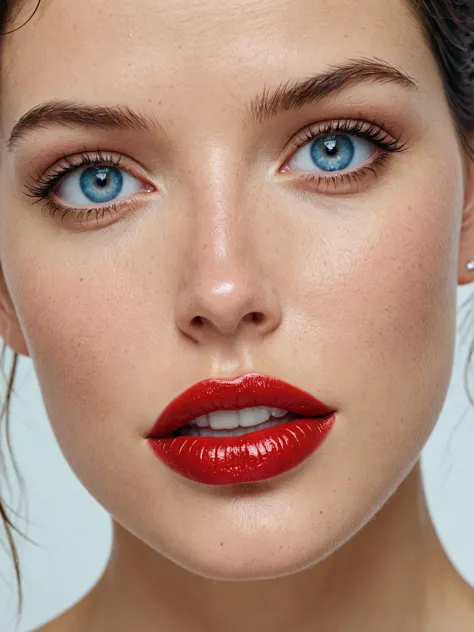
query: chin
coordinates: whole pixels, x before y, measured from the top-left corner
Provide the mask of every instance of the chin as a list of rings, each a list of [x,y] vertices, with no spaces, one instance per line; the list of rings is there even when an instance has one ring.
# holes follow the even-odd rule
[[[183,530],[175,530],[173,538],[161,539],[161,546],[151,546],[174,563],[192,573],[208,579],[233,581],[273,579],[300,572],[318,563],[333,552],[349,533],[333,532],[325,521],[308,521],[305,516],[300,516],[300,520],[276,522],[275,517],[273,525],[264,525],[256,521],[246,524],[245,528],[239,528],[237,523],[214,522],[214,529],[206,522],[200,524],[195,521],[191,536]],[[166,541],[166,550],[162,547]]]
[[[208,579],[226,581],[260,580],[276,578],[297,573],[321,561],[330,551],[318,550],[310,552],[304,547],[303,543],[294,542],[289,546],[276,541],[273,547],[271,542],[267,542],[265,547],[252,547],[240,548],[238,544],[226,548],[218,543],[211,548],[196,549],[192,551],[182,551],[180,555],[176,552],[169,558],[176,564],[195,574]]]

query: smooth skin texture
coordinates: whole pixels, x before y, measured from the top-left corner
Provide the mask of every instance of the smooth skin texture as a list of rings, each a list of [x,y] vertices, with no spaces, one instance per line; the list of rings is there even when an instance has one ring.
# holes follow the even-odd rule
[[[466,160],[455,132],[436,63],[411,12],[402,0],[245,0],[117,0],[113,3],[46,0],[32,22],[4,40],[1,57],[0,253],[3,268],[1,333],[11,348],[32,358],[55,435],[74,473],[114,518],[114,544],[110,564],[88,596],[42,630],[207,632],[416,631],[473,630],[474,595],[449,562],[433,529],[422,490],[418,457],[444,406],[455,349],[456,285],[472,281],[464,263],[474,257],[474,166]],[[337,423],[322,447],[300,467],[280,477],[252,485],[221,488],[200,485],[178,476],[153,456],[145,438],[162,409],[190,384],[209,377],[229,378],[251,371],[271,374],[297,385],[338,410]],[[42,203],[33,204],[24,192],[32,177],[57,170],[64,157],[97,150],[122,157],[121,167],[140,181],[140,189],[119,212],[78,227],[70,216],[42,214]],[[391,138],[399,135],[407,148],[358,182],[338,188],[307,182],[308,168],[281,173],[295,152],[287,147],[309,127],[329,121],[374,119]],[[328,70],[329,66],[360,58],[384,61],[411,78],[417,88],[389,82],[366,81],[263,121],[248,121],[249,104],[263,91]],[[51,98],[95,106],[126,106],[155,122],[151,130],[119,130],[50,122],[24,131],[9,150],[6,141],[19,118]]]

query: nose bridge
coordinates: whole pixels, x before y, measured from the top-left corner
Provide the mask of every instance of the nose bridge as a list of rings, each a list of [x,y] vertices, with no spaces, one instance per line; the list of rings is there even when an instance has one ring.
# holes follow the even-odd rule
[[[228,335],[235,334],[239,328],[258,328],[262,333],[276,327],[280,317],[278,298],[269,278],[265,275],[258,254],[260,250],[259,237],[252,229],[252,209],[249,208],[244,183],[246,179],[240,168],[242,158],[234,146],[232,151],[209,146],[200,154],[199,167],[193,169],[189,184],[191,194],[189,199],[192,207],[186,215],[192,218],[193,228],[186,259],[183,283],[176,302],[176,320],[178,327],[188,335],[202,342],[212,334]]]
[[[200,174],[193,187],[193,197],[196,203],[195,211],[196,215],[196,253],[202,260],[204,266],[207,259],[212,265],[218,263],[221,274],[224,267],[229,264],[236,252],[243,247],[241,232],[246,220],[242,206],[238,215],[238,182],[239,176],[233,165],[233,161],[229,153],[216,149],[208,152],[206,159],[201,163],[207,173]]]
[[[210,185],[205,187],[196,187],[195,195],[196,231],[193,237],[192,253],[189,274],[190,289],[194,295],[197,309],[204,313],[200,315],[217,322],[217,318],[228,321],[229,325],[245,310],[250,308],[253,280],[257,263],[251,264],[249,251],[251,233],[242,205],[237,198],[235,187],[230,176],[223,175],[222,171],[213,175]],[[237,216],[240,205],[241,215]]]

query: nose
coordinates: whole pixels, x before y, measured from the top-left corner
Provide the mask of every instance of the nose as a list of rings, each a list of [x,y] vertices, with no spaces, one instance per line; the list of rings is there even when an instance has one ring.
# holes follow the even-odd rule
[[[175,319],[177,327],[188,337],[198,344],[205,344],[218,337],[237,337],[256,338],[263,337],[277,329],[281,321],[281,306],[275,288],[270,279],[259,266],[255,256],[239,254],[238,244],[226,246],[225,252],[215,244],[199,249],[187,267],[188,272],[186,280],[177,298],[175,306]],[[227,242],[232,244],[232,239]]]

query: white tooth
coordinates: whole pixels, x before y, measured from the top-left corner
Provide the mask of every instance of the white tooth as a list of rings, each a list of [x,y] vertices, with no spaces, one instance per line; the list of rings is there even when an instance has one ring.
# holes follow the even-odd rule
[[[239,412],[239,420],[240,426],[244,427],[248,427],[253,426],[266,421],[271,417],[270,408],[262,406],[261,407],[257,407],[242,409]]]
[[[276,408],[272,408],[270,409],[272,416],[277,418],[285,416],[287,413],[288,415],[288,411],[282,409]]]
[[[237,411],[228,410],[226,411],[216,411],[209,414],[209,421],[211,428],[218,430],[221,429],[233,429],[239,427],[239,416]]]
[[[208,415],[203,415],[194,420],[194,423],[199,427],[208,427],[210,426],[209,422]]]

